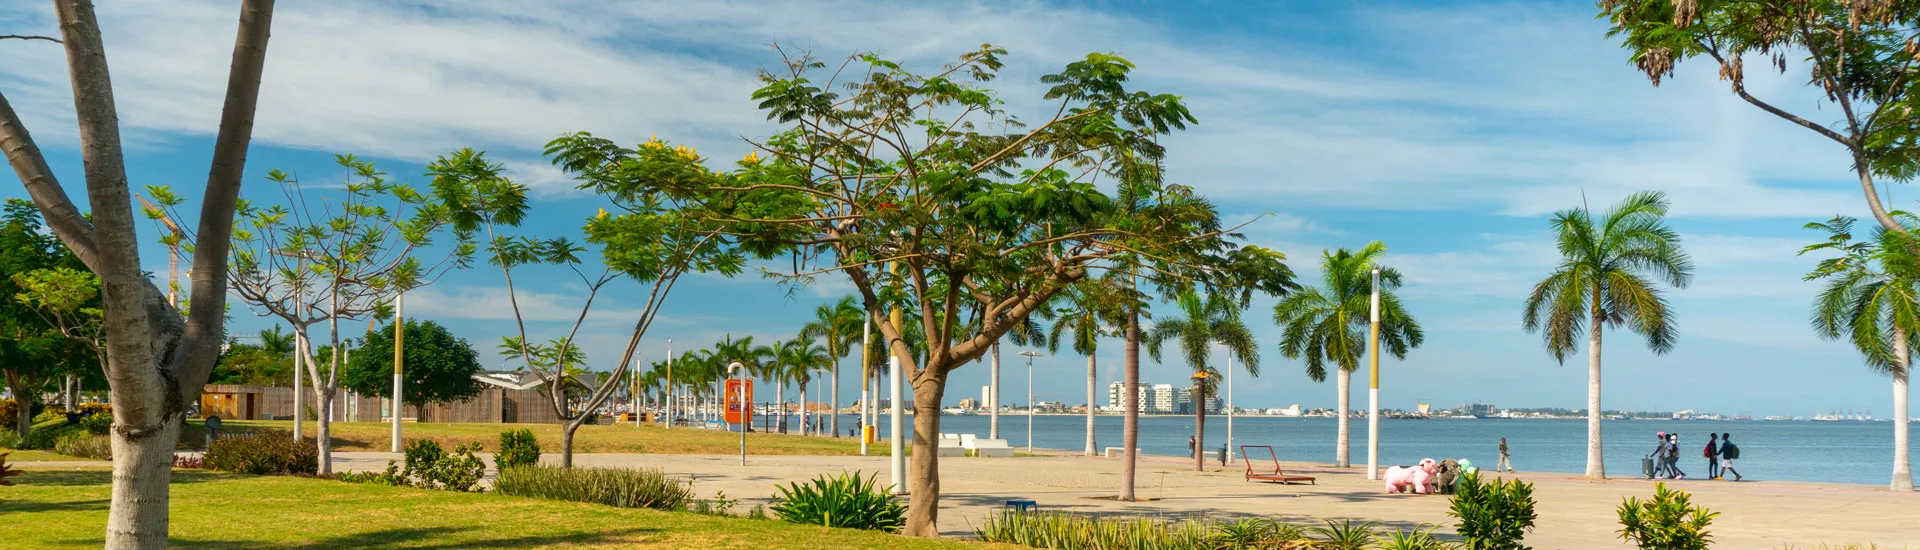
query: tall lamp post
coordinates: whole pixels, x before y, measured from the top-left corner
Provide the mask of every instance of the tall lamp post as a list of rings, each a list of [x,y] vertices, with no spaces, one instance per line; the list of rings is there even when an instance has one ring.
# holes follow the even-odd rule
[[[676,383],[673,377],[672,370],[674,354],[672,352],[672,340],[667,338],[666,365],[666,405],[663,409],[663,427],[670,430],[673,426],[675,409],[678,404],[676,400],[674,391]]]
[[[1027,403],[1028,407],[1027,438],[1027,454],[1033,454],[1033,423],[1035,408],[1033,378],[1033,358],[1043,354],[1028,350],[1018,354],[1027,358],[1028,374],[1028,382]]]
[[[404,298],[404,291],[396,296],[396,309],[393,323],[395,331],[393,369],[394,373],[390,415],[391,423],[391,452],[397,453],[402,452],[402,428],[401,423],[403,376]]]
[[[904,424],[902,397],[904,386],[900,364],[901,358],[897,350],[889,355],[890,399],[890,480],[893,484],[893,493],[897,495],[907,495],[905,479],[906,465],[902,435]],[[890,311],[889,320],[898,333],[903,332],[903,310],[896,304]],[[889,265],[889,273],[895,272],[898,264]],[[890,342],[888,348],[895,350],[894,342]]]
[[[1377,266],[1371,270],[1370,320],[1369,341],[1370,375],[1368,433],[1368,463],[1367,480],[1377,480],[1378,472],[1379,430],[1379,389],[1380,375],[1379,340],[1381,321],[1381,300],[1379,289],[1381,270]]]

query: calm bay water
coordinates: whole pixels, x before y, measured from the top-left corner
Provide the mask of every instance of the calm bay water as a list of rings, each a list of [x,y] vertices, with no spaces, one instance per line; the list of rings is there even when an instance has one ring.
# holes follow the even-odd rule
[[[1738,468],[1747,479],[1886,484],[1892,468],[1892,422],[1736,421],[1615,420],[1603,423],[1604,455],[1609,476],[1638,476],[1640,458],[1653,451],[1656,432],[1680,432],[1681,470],[1693,478],[1705,478],[1706,464],[1700,453],[1709,433],[1731,433],[1742,454]],[[1519,470],[1576,473],[1585,471],[1586,426],[1585,419],[1480,419],[1382,420],[1381,465],[1411,464],[1422,458],[1467,458],[1485,469],[1495,465],[1499,438],[1507,437],[1513,464]],[[1283,461],[1330,463],[1335,459],[1336,418],[1239,417],[1235,419],[1235,445],[1272,445]],[[1140,446],[1146,454],[1186,455],[1186,441],[1193,433],[1193,417],[1154,416],[1141,418]],[[1043,448],[1078,450],[1084,448],[1085,420],[1084,416],[1034,416],[1033,445]],[[943,416],[941,432],[987,435],[989,418],[985,416]],[[1016,448],[1027,446],[1027,416],[1002,415],[1000,435]],[[1095,424],[1098,447],[1121,445],[1122,417],[1098,416]],[[1352,420],[1352,461],[1365,465],[1367,428],[1365,419]],[[1210,416],[1207,423],[1207,448],[1217,449],[1225,442],[1226,418]],[[842,432],[854,427],[853,416],[843,416]],[[882,438],[886,437],[888,423],[884,414],[878,423]]]

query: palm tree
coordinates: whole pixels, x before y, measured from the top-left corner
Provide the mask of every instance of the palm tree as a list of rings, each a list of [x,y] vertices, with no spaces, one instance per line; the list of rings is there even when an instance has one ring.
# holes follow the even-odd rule
[[[1630,195],[1597,221],[1585,207],[1557,212],[1550,223],[1563,261],[1543,280],[1536,285],[1525,302],[1523,322],[1526,331],[1541,331],[1549,352],[1561,363],[1575,350],[1575,341],[1584,330],[1588,337],[1589,375],[1587,477],[1597,480],[1605,479],[1601,435],[1601,356],[1604,326],[1625,327],[1646,337],[1648,347],[1657,354],[1669,353],[1678,337],[1669,305],[1656,286],[1657,280],[1682,289],[1691,281],[1692,264],[1681,247],[1679,235],[1664,223],[1669,203],[1661,192],[1644,191]]]
[[[1180,353],[1194,373],[1192,400],[1195,417],[1195,452],[1193,456],[1196,470],[1204,470],[1206,399],[1221,374],[1210,363],[1213,344],[1223,345],[1231,356],[1239,358],[1249,375],[1258,376],[1259,353],[1251,332],[1240,319],[1240,308],[1231,299],[1211,293],[1204,300],[1190,290],[1179,295],[1175,303],[1181,316],[1156,322],[1144,339],[1150,355],[1159,362],[1164,342],[1171,339],[1180,339]]]
[[[832,437],[838,437],[840,432],[838,427],[840,400],[838,393],[840,387],[839,360],[851,354],[851,343],[862,333],[863,311],[853,297],[848,296],[831,305],[821,305],[815,309],[815,319],[802,327],[801,337],[809,340],[817,338],[823,339],[826,346],[825,350],[830,358],[832,414],[829,427]]]
[[[293,333],[282,331],[279,325],[274,325],[271,329],[259,331],[260,346],[262,350],[277,358],[284,357],[291,355],[294,349],[293,340]]]
[[[1822,250],[1842,251],[1843,256],[1824,260],[1805,279],[1824,279],[1827,283],[1815,299],[1811,321],[1817,333],[1829,340],[1845,337],[1863,354],[1869,368],[1892,377],[1894,394],[1894,463],[1890,489],[1906,493],[1913,490],[1909,453],[1909,370],[1912,348],[1920,334],[1920,257],[1914,256],[1920,244],[1910,231],[1890,231],[1875,226],[1873,240],[1861,242],[1852,241],[1853,218],[1837,217],[1826,223],[1808,223],[1807,228],[1829,231],[1830,241],[1806,247],[1800,254]],[[1910,228],[1917,224],[1913,216],[1895,212],[1895,219]]]
[[[826,349],[814,343],[811,339],[800,338],[792,341],[776,344],[775,348],[777,357],[775,363],[781,365],[783,378],[797,383],[800,393],[800,412],[799,421],[802,435],[807,435],[807,385],[811,381],[813,372],[828,367],[833,359]]]
[[[1059,296],[1067,309],[1057,312],[1060,319],[1051,326],[1047,347],[1050,353],[1056,353],[1063,340],[1070,340],[1072,349],[1087,358],[1087,388],[1086,431],[1084,455],[1093,456],[1097,451],[1095,435],[1095,397],[1097,378],[1096,354],[1100,337],[1113,335],[1101,324],[1114,325],[1117,313],[1100,288],[1102,281],[1084,280],[1065,289]]]
[[[1366,352],[1366,338],[1371,320],[1371,271],[1380,269],[1381,319],[1381,342],[1383,349],[1400,359],[1423,342],[1423,333],[1418,323],[1409,315],[1393,292],[1401,283],[1401,274],[1393,268],[1375,265],[1375,261],[1388,249],[1382,242],[1375,240],[1356,252],[1343,249],[1324,251],[1321,263],[1323,288],[1304,288],[1285,297],[1274,308],[1274,322],[1283,328],[1279,350],[1290,359],[1305,359],[1306,374],[1315,382],[1325,382],[1328,362],[1336,367],[1339,416],[1336,449],[1336,467],[1350,467],[1350,397],[1351,375]]]
[[[755,346],[751,335],[735,341],[729,333],[722,341],[715,344],[710,357],[712,364],[708,366],[714,370],[715,395],[720,395],[723,391],[722,386],[730,374],[727,370],[732,361],[741,363],[745,371],[744,375],[772,380],[777,378],[769,375],[778,368],[771,360],[774,356],[773,349],[767,346]],[[785,420],[784,382],[777,389],[776,395],[782,406],[780,419],[783,428]],[[742,405],[751,408],[752,403]]]

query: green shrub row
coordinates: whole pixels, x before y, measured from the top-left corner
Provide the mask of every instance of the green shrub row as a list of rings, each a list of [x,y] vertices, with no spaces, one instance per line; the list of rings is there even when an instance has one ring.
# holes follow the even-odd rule
[[[694,498],[690,483],[669,478],[659,469],[620,469],[586,468],[564,469],[556,466],[526,465],[501,470],[493,490],[499,494],[569,501],[594,503],[618,507],[680,511],[687,510]]]
[[[109,437],[102,435],[80,434],[72,434],[55,442],[54,451],[59,454],[70,456],[102,460],[112,460],[111,442]]]
[[[209,444],[204,457],[204,467],[212,469],[259,475],[270,474],[315,474],[318,469],[318,456],[315,447],[302,441],[293,440],[289,432],[261,432],[222,436]]]
[[[1374,522],[1327,521],[1324,525],[1306,526],[1285,523],[1265,518],[1209,519],[1203,516],[1119,517],[1068,514],[1059,512],[1014,512],[990,514],[986,523],[976,531],[983,541],[1068,550],[1101,550],[1115,548],[1154,550],[1255,550],[1309,548],[1335,550],[1433,550],[1447,548],[1446,544],[1434,538],[1429,527],[1424,526],[1411,531],[1378,530]]]

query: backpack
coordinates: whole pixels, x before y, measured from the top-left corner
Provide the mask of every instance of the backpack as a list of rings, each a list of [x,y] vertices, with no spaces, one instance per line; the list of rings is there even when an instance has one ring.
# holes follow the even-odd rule
[[[1715,452],[1714,446],[1711,442],[1704,447],[1703,452],[1703,458],[1714,458]]]

